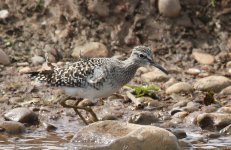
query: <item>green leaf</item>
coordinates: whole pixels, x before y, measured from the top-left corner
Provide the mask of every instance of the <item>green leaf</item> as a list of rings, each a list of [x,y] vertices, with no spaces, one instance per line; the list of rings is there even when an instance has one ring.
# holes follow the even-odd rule
[[[160,88],[156,85],[147,85],[141,86],[129,85],[125,85],[128,87],[132,88],[134,91],[134,95],[135,93],[136,97],[149,96],[150,91],[151,92],[160,90]]]

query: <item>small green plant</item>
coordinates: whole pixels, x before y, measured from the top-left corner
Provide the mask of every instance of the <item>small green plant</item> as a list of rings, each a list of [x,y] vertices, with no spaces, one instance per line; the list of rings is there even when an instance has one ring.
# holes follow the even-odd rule
[[[161,88],[156,85],[147,85],[141,86],[129,85],[125,85],[128,87],[132,88],[134,90],[133,94],[137,97],[141,97],[143,96],[150,95],[150,93],[153,93],[151,92],[156,91],[161,90],[159,89]]]
[[[211,4],[213,8],[214,7],[216,6],[216,0],[211,0]]]
[[[214,92],[210,90],[206,92],[204,99],[204,104],[207,106],[213,104],[220,103],[219,100],[214,97]]]

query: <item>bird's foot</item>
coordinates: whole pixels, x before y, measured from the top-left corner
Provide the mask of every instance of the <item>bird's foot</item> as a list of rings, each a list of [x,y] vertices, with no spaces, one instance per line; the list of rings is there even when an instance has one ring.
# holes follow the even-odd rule
[[[92,121],[95,122],[99,120],[97,117],[97,116],[94,111],[93,111],[91,107],[87,106],[87,107],[78,106],[79,102],[83,99],[76,100],[78,101],[74,104],[76,105],[70,105],[66,104],[66,101],[69,100],[69,97],[66,97],[61,100],[60,101],[60,105],[61,105],[66,108],[73,108],[77,115],[79,115],[79,116],[86,125],[87,125],[89,124],[79,111],[78,109],[80,109],[84,110],[89,113],[90,113],[92,117]]]

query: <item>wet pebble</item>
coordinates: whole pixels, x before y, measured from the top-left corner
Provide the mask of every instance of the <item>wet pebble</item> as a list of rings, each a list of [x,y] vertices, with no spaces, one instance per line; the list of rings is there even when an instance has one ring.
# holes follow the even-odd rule
[[[212,138],[216,138],[220,137],[220,134],[217,132],[210,132],[206,134],[207,137]]]
[[[231,124],[227,126],[220,130],[219,133],[225,135],[231,135]]]
[[[108,115],[103,116],[101,120],[118,120],[118,119],[115,115],[111,114],[106,114]]]
[[[195,82],[194,87],[195,89],[205,91],[211,90],[215,92],[219,92],[223,89],[231,85],[231,80],[223,76],[210,76],[208,77],[204,77],[206,78],[199,79]]]
[[[219,130],[225,127],[230,124],[231,124],[231,114],[214,113],[204,113],[197,116],[197,123],[202,129],[215,130]]]
[[[210,54],[204,52],[200,52],[202,51],[198,49],[193,49],[193,51],[192,55],[194,58],[195,59],[200,63],[202,64],[209,65],[213,64],[215,60],[214,56]]]
[[[1,130],[7,133],[12,134],[19,134],[25,132],[25,127],[22,123],[14,121],[2,121],[1,120],[0,125]]]
[[[179,16],[181,8],[179,0],[159,0],[158,3],[158,7],[159,11],[163,16],[170,17],[175,17]]]
[[[150,112],[140,112],[138,113],[137,113],[131,116],[129,120],[130,123],[140,124],[144,125],[148,125],[152,123],[154,123],[158,121],[158,116],[154,115],[154,113]]]
[[[177,93],[189,93],[193,91],[193,87],[191,86],[192,85],[186,82],[178,82],[180,83],[176,83],[166,89],[166,93],[168,94]]]
[[[42,123],[42,124],[44,128],[48,131],[53,131],[57,129],[58,128],[53,125],[45,122]]]
[[[179,139],[185,138],[187,135],[185,131],[181,129],[172,129],[174,130],[169,130]]]
[[[38,124],[39,120],[38,119],[38,115],[29,109],[28,108],[20,107],[19,108],[15,108],[11,110],[4,114],[4,118],[7,120],[21,122],[21,123],[34,124]]]
[[[0,50],[0,64],[6,65],[10,64],[10,59],[6,53],[1,49]]]

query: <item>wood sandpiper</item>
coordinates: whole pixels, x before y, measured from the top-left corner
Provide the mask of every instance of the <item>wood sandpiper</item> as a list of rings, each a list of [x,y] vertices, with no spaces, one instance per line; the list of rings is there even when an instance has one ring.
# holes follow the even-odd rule
[[[75,106],[66,105],[66,101],[68,98],[63,99],[60,103],[63,107],[73,108],[75,111],[86,124],[88,124],[85,119],[78,110],[82,109],[88,112],[92,115],[93,121],[99,121],[96,115],[90,107],[83,107],[77,106],[81,99],[86,98],[92,100],[96,100],[100,98],[104,98],[109,96],[120,89],[123,86],[129,82],[133,78],[135,74],[137,69],[142,66],[149,65],[154,66],[167,74],[166,70],[154,61],[153,56],[153,52],[149,47],[143,46],[137,46],[133,48],[132,53],[129,58],[123,61],[119,60],[115,58],[96,58],[82,59],[79,61],[61,66],[54,67],[50,70],[47,70],[39,72],[30,72],[30,78],[40,82],[44,82],[51,86],[54,86],[62,88],[67,96],[76,97],[77,99]]]

